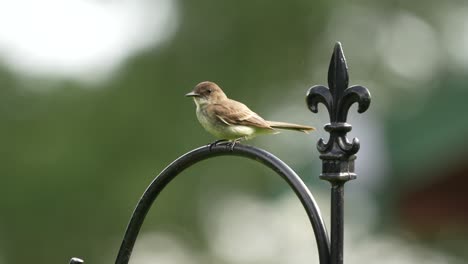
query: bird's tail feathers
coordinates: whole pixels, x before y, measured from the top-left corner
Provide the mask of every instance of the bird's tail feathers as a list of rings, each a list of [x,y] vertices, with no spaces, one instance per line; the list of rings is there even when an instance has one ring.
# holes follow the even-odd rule
[[[290,130],[299,131],[303,132],[307,134],[311,131],[313,131],[316,129],[313,127],[302,125],[289,123],[283,122],[271,121],[267,121],[268,124],[273,128]]]

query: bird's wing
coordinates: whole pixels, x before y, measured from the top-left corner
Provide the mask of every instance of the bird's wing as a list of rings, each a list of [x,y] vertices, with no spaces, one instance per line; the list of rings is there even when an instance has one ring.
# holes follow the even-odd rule
[[[228,125],[240,125],[256,127],[260,128],[273,129],[264,119],[257,114],[251,110],[245,105],[239,102],[228,99],[230,100],[224,103],[216,104],[211,105],[213,112],[218,119],[224,123]]]

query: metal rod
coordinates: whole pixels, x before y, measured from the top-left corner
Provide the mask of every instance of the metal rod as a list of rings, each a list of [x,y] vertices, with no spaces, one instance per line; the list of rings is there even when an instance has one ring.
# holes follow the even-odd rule
[[[344,242],[343,243],[344,233],[344,182],[333,182],[331,189],[331,264],[343,264],[343,250]]]
[[[319,139],[317,146],[322,162],[322,171],[320,178],[331,182],[331,241],[330,241],[318,207],[312,195],[299,176],[281,160],[264,150],[257,148],[238,144],[232,149],[219,145],[212,148],[205,146],[191,151],[180,157],[163,170],[151,183],[139,201],[130,220],[115,263],[120,264],[127,264],[130,258],[137,237],[146,215],[160,192],[180,173],[192,165],[206,159],[223,155],[230,155],[246,157],[257,161],[272,169],[288,183],[303,204],[313,228],[318,248],[320,264],[343,264],[344,198],[344,185],[347,181],[355,179],[354,163],[360,144],[356,137],[351,141],[345,136],[352,128],[350,124],[346,123],[348,112],[352,104],[357,103],[359,113],[365,112],[370,104],[371,96],[367,88],[357,85],[348,87],[349,75],[341,44],[337,41],[330,63],[328,75],[328,87],[317,85],[310,88],[307,93],[306,101],[311,112],[318,113],[318,103],[324,104],[329,114],[330,123],[325,125],[325,130],[330,133],[329,140]],[[70,263],[82,263],[81,259],[72,259]]]

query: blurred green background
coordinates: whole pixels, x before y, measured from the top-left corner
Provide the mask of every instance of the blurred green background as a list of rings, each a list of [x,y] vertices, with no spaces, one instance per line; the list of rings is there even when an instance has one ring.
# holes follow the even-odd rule
[[[370,110],[358,116],[353,105],[349,120],[353,127],[350,137],[358,137],[362,145],[356,163],[358,179],[347,184],[345,262],[414,263],[466,263],[468,242],[467,146],[468,124],[466,105],[468,75],[468,3],[460,1],[310,1],[300,0],[280,1],[86,0],[12,0],[0,2],[0,173],[3,187],[0,193],[0,263],[67,263],[72,256],[84,258],[87,263],[113,263],[129,218],[140,196],[151,181],[166,165],[185,152],[215,140],[196,122],[194,102],[183,96],[200,81],[209,80],[217,82],[231,98],[242,101],[267,119],[304,123],[318,128],[317,134],[307,135],[288,132],[256,139],[247,143],[266,149],[291,165],[311,188],[328,223],[329,209],[328,184],[319,180],[320,164],[315,146],[319,137],[327,137],[322,127],[328,122],[324,107],[315,115],[308,111],[304,101],[307,88],[316,84],[326,84],[328,64],[335,41],[342,41],[350,72],[350,83],[367,86],[373,96]],[[130,263],[306,263],[318,260],[313,234],[299,202],[278,176],[255,162],[239,158],[225,157],[199,163],[172,182],[156,202],[146,220]]]

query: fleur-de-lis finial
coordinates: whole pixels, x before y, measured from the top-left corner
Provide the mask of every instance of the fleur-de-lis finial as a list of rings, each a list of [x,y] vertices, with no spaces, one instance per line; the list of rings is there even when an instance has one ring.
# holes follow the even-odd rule
[[[353,103],[358,103],[358,112],[362,113],[366,111],[370,104],[371,97],[367,88],[359,85],[348,87],[349,76],[345,58],[342,49],[341,43],[337,42],[330,62],[328,77],[329,88],[321,85],[313,86],[308,90],[306,100],[309,108],[312,112],[317,113],[319,103],[323,103],[329,112],[330,123],[325,125],[325,130],[330,133],[329,141],[325,142],[322,138],[318,141],[317,145],[323,165],[321,178],[331,181],[346,181],[355,178],[354,167],[354,163],[355,155],[358,151],[360,146],[358,138],[354,138],[350,143],[345,135],[352,129],[351,125],[346,123],[349,109]]]

